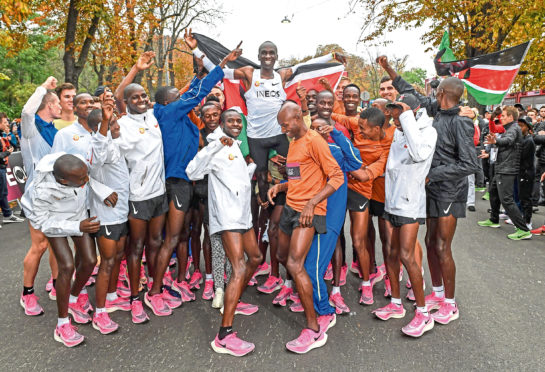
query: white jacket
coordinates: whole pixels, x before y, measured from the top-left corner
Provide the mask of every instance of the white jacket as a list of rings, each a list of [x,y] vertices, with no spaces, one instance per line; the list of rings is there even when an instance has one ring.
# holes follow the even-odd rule
[[[125,159],[129,172],[129,186],[130,190],[129,197],[129,201],[141,201],[150,199],[161,195],[165,193],[165,173],[163,147],[161,131],[152,109],[143,114],[133,114],[129,113],[118,120],[121,131],[121,136],[113,141],[119,146],[121,156]]]
[[[103,185],[89,178],[89,183],[80,188],[68,187],[57,182],[53,174],[53,167],[56,160],[66,153],[61,152],[49,154],[43,157],[36,167],[33,180],[27,187],[21,201],[26,216],[34,228],[40,230],[48,237],[82,236],[79,226],[81,221],[87,218],[86,202],[88,185],[104,199],[109,195],[110,189],[105,189]],[[83,161],[85,160],[79,155],[75,155]]]
[[[129,198],[129,173],[125,161],[121,156],[118,146],[113,141],[109,131],[107,137],[98,132],[92,137],[91,144],[91,153],[89,174],[94,179],[110,188],[118,194],[118,201],[114,208],[105,204],[103,199],[94,192],[90,193],[90,208],[92,216],[97,216],[100,221],[101,225],[110,225],[119,224],[127,221],[129,210],[128,202]]]
[[[385,211],[394,215],[412,218],[426,218],[426,201],[425,180],[430,168],[437,138],[437,131],[432,127],[433,119],[428,116],[425,109],[420,109],[416,114],[417,120],[414,113],[410,110],[402,113],[399,117],[403,131],[396,129],[387,162],[385,174]]]
[[[256,167],[254,163],[247,165],[239,147],[240,141],[236,141],[231,147],[222,145],[219,139],[225,135],[219,126],[214,132],[206,137],[209,144],[199,151],[195,157],[187,166],[186,173],[191,180],[199,180],[208,174],[208,194],[210,235],[224,230],[239,229],[248,229],[252,227],[251,203],[251,178]]]
[[[63,152],[74,155],[78,154],[84,157],[86,164],[90,165],[90,151],[92,138],[94,134],[88,131],[77,121],[58,131],[56,135],[51,149],[51,153]]]

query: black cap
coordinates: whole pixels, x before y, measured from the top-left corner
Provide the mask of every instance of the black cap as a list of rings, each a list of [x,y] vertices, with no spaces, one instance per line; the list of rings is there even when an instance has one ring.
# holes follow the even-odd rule
[[[414,95],[410,94],[403,94],[398,97],[397,102],[402,102],[408,105],[410,109],[414,111],[420,107],[420,103],[419,101]],[[401,106],[394,103],[387,103],[386,106],[388,108],[392,108],[397,107],[401,109],[403,108]]]
[[[94,93],[94,96],[98,97],[104,93],[106,89],[106,87],[102,85],[97,87]]]
[[[520,108],[520,109],[524,110],[524,108],[522,104],[521,103],[518,103],[514,104],[515,109],[516,108]]]
[[[520,122],[526,125],[529,129],[533,130],[533,125],[532,120],[530,117],[526,116],[523,116],[518,118],[518,122]]]

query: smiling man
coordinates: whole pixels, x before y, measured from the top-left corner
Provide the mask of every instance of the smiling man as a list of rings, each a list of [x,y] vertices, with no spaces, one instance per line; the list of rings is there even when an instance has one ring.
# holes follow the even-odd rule
[[[54,90],[59,98],[61,107],[61,114],[60,118],[53,120],[56,129],[60,130],[74,123],[77,119],[74,112],[74,98],[77,93],[76,88],[70,83],[64,83],[58,87]]]

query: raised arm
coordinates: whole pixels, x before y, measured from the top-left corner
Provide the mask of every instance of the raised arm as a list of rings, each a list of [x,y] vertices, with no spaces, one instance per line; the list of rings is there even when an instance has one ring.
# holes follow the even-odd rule
[[[21,115],[21,135],[25,138],[31,138],[39,133],[35,124],[35,116],[42,101],[47,92],[56,88],[57,79],[50,75],[42,85],[38,87],[23,107]]]
[[[149,68],[153,65],[153,58],[155,57],[155,53],[152,51],[147,51],[142,54],[138,59],[129,72],[125,77],[117,88],[114,94],[115,99],[118,110],[121,113],[125,113],[126,109],[123,97],[124,90],[127,86],[133,82],[138,73],[145,70]]]

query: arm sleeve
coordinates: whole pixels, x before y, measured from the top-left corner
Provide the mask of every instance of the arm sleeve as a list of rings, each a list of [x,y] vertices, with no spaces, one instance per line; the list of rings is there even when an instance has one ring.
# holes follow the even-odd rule
[[[417,122],[412,111],[406,111],[400,115],[399,119],[404,133],[407,140],[407,146],[412,160],[416,162],[421,162],[427,160],[434,153],[437,136],[436,130],[431,127],[426,128],[431,130],[420,131],[417,126]]]
[[[460,117],[460,120],[453,126],[456,128],[455,139],[458,149],[458,158],[452,163],[432,167],[428,175],[430,182],[449,180],[456,180],[476,172],[479,168],[475,150],[473,143],[473,124],[469,119]]]
[[[315,136],[315,140],[311,141],[311,152],[312,156],[317,162],[320,166],[325,175],[328,177],[328,184],[331,185],[336,191],[344,182],[344,176],[339,166],[336,161],[332,155],[326,142],[321,138]]]
[[[507,130],[501,137],[496,139],[496,146],[501,147],[510,147],[514,145],[516,141],[517,137],[517,133],[516,130]],[[519,125],[515,123],[514,123],[511,125]]]
[[[354,171],[360,169],[362,165],[362,162],[359,150],[354,147],[350,140],[345,137],[340,131],[334,129],[330,134],[335,143],[339,146],[343,154],[343,164],[339,164],[342,171],[347,172]]]
[[[490,133],[503,133],[505,132],[505,128],[500,124],[499,125],[495,124],[494,120],[490,118],[489,123],[489,129]]]
[[[350,117],[340,114],[332,113],[331,118],[349,130],[354,136],[354,143],[357,145],[365,140],[364,139],[359,128],[358,122],[359,116],[354,117]]]
[[[94,179],[90,177],[89,178],[89,186],[91,190],[94,194],[98,196],[99,200],[103,201],[110,195],[114,192],[114,190]]]
[[[180,115],[187,115],[202,99],[208,95],[213,87],[223,78],[224,74],[222,70],[219,66],[215,66],[206,77],[201,80],[195,79],[191,83],[188,91],[182,94],[179,100],[170,105],[174,105],[173,109]]]
[[[98,132],[91,138],[91,146],[90,167],[96,169],[101,167],[105,164],[118,162],[120,158],[119,148],[113,141],[109,141],[108,138]]]
[[[54,235],[79,236],[83,235],[79,228],[80,222],[76,221],[61,220],[50,214],[51,206],[51,202],[49,201],[51,198],[49,190],[36,184],[35,195],[32,205],[33,205],[34,222],[39,226],[41,231],[47,236]]]
[[[208,174],[212,171],[217,169],[214,163],[214,155],[220,151],[223,147],[222,143],[217,139],[209,144],[199,151],[195,157],[190,161],[186,169],[186,174],[190,180],[199,180],[204,178],[204,176]]]
[[[43,86],[39,86],[32,95],[23,107],[21,115],[21,133],[24,138],[31,138],[38,134],[38,131],[35,125],[35,116],[44,96],[46,95],[47,91]]]
[[[380,157],[374,162],[370,164],[364,169],[369,177],[369,181],[373,180],[379,177],[384,174],[389,153],[389,149],[382,149]]]
[[[437,113],[439,109],[438,103],[436,100],[426,96],[424,96],[416,91],[412,85],[407,82],[399,75],[392,81],[392,84],[400,94],[408,93],[413,95],[417,97],[422,107],[426,108],[429,116],[434,117]]]

